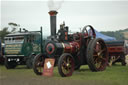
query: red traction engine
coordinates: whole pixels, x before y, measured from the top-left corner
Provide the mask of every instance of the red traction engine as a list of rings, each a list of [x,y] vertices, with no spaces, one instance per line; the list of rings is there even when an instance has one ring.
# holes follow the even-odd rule
[[[46,42],[46,43],[44,47],[44,53],[42,53],[36,56],[34,60],[33,68],[34,72],[38,75],[41,75],[43,71],[44,62],[45,58],[55,58],[55,66],[58,66],[58,69],[59,73],[62,77],[71,76],[74,70],[75,70],[79,69],[81,65],[85,65],[87,64],[91,70],[92,71],[101,71],[105,70],[106,66],[107,66],[108,56],[107,48],[103,40],[99,38],[95,38],[96,36],[95,32],[92,26],[90,25],[85,26],[82,31],[83,32],[79,32],[71,34],[68,33],[68,27],[64,24],[60,25],[60,28],[57,34],[56,33],[56,28],[55,24],[52,24],[56,22],[55,17],[55,16],[57,13],[56,11],[52,11],[50,12],[51,16],[51,35]],[[38,69],[38,67],[40,68],[42,69]],[[55,22],[52,22],[53,21]]]

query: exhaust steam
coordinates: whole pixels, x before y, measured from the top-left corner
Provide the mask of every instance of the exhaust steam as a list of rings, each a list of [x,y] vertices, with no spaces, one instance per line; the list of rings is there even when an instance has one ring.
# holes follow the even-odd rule
[[[49,0],[48,3],[49,11],[54,11],[52,10],[56,11],[60,9],[62,5],[62,3],[65,1],[63,0]]]

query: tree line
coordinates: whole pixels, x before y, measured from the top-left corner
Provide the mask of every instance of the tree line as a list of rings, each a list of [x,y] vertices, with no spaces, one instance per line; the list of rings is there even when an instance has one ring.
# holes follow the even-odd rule
[[[118,40],[125,40],[126,38],[124,36],[124,32],[128,32],[128,28],[127,28],[123,30],[113,31],[101,31],[102,34],[109,36],[114,37]]]

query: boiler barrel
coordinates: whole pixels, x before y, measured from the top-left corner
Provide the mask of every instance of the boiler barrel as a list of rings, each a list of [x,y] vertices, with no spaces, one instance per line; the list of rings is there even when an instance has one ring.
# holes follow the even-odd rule
[[[47,43],[47,44],[45,48],[46,52],[48,56],[48,57],[52,57],[59,56],[63,53],[76,53],[79,49],[80,48],[78,43],[76,42],[62,43],[51,42]]]

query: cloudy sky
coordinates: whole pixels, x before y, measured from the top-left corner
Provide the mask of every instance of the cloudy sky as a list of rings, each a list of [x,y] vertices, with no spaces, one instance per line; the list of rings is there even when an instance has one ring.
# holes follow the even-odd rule
[[[79,28],[81,28],[89,24],[93,26],[96,30],[101,31],[111,31],[128,28],[128,0],[122,1],[124,0],[117,0],[119,1],[113,0],[107,0],[109,1],[103,0],[102,1],[96,0],[91,0],[93,1],[87,0],[64,0],[64,1],[61,7],[58,11],[57,20],[57,29],[59,28],[59,24],[61,24],[64,20],[67,26],[68,25],[71,31],[79,31]],[[41,25],[43,28],[45,34],[49,34],[50,33],[49,28],[50,28],[49,17],[48,13],[49,9],[47,5],[47,0],[31,0],[23,1],[21,0],[17,1],[7,0],[3,0],[5,1],[1,1],[1,22],[0,29],[4,27],[7,27],[9,22],[14,22],[21,25],[20,26],[21,28],[25,28],[29,30],[39,30]]]

